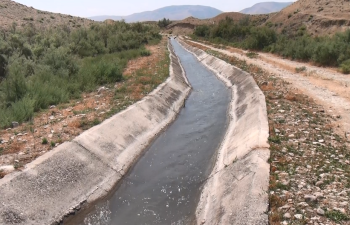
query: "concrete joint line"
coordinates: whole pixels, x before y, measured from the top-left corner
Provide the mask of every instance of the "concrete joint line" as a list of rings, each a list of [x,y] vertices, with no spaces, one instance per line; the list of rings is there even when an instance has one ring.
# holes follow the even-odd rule
[[[116,172],[120,175],[123,176],[122,174],[111,166],[100,158],[99,156],[92,151],[87,148],[78,142],[74,140],[71,142],[76,144],[88,152],[95,158],[99,161],[104,164],[112,170]]]

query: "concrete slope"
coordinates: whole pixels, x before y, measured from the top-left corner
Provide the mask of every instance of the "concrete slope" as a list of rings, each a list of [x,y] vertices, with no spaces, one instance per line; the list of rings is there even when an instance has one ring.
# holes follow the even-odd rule
[[[147,146],[157,134],[175,119],[190,91],[190,87],[187,81],[183,70],[171,46],[169,46],[171,59],[170,78],[144,99],[132,106],[79,136],[71,142],[65,143],[29,164],[24,171],[7,176],[0,181],[0,224],[23,224],[27,225],[48,224],[57,224],[67,215],[79,209],[82,204],[90,203],[99,198],[105,196],[122,177],[133,164]]]
[[[212,225],[217,224],[225,225],[232,224],[243,224],[256,225],[268,224],[268,200],[269,166],[268,161],[270,154],[268,142],[269,133],[265,97],[262,92],[258,87],[251,75],[197,48],[191,46],[182,41],[182,45],[193,54],[205,65],[210,69],[231,88],[233,98],[231,104],[230,114],[231,120],[224,140],[219,150],[216,164],[203,190],[196,214],[197,218],[197,224],[208,224]]]

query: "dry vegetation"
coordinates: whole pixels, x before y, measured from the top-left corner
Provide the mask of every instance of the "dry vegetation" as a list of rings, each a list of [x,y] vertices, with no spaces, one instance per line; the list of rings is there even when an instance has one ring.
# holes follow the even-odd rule
[[[270,18],[270,19],[266,21],[275,24],[279,31],[286,30],[289,32],[296,31],[303,25],[306,26],[309,33],[317,36],[321,36],[335,33],[340,31],[344,31],[348,29],[350,24],[350,2],[347,0],[299,0],[294,3],[290,6],[284,9],[280,12]]]
[[[96,22],[85,18],[74,17],[70,15],[66,15],[57,13],[53,13],[39,10],[35,9],[32,7],[28,7],[19,3],[9,0],[0,0],[0,29],[11,29],[14,23],[21,27],[22,27],[28,24],[34,24],[38,28],[58,27],[64,25],[65,25],[71,28],[84,26],[88,26]]]

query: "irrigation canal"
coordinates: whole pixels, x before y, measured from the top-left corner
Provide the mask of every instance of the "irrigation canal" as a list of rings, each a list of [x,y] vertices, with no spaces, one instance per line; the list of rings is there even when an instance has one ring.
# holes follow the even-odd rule
[[[176,225],[193,223],[196,208],[204,181],[210,173],[216,158],[216,151],[220,145],[227,128],[228,118],[227,113],[231,96],[226,86],[209,70],[204,66],[191,54],[182,48],[176,40],[170,40],[180,60],[193,90],[186,102],[186,107],[182,109],[176,120],[155,140],[145,153],[109,196],[109,197],[97,203],[88,210],[83,210],[69,220],[66,224],[95,225],[137,225],[172,224]]]

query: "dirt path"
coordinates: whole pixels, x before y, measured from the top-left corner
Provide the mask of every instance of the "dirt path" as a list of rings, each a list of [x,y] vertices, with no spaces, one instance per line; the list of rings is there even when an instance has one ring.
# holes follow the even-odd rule
[[[342,74],[333,69],[318,67],[309,64],[282,59],[271,54],[263,53],[259,53],[257,57],[251,58],[246,55],[249,52],[238,49],[230,48],[225,49],[225,50],[195,42],[196,43],[227,55],[235,57],[241,60],[245,60],[249,64],[253,64],[274,75],[275,75],[289,82],[296,88],[315,100],[320,105],[324,106],[328,113],[339,119],[335,125],[337,128],[337,132],[341,134],[346,134],[350,133],[350,76]],[[303,70],[299,73],[296,72],[296,68]]]
[[[282,225],[294,224],[303,225],[310,224],[319,225],[324,224],[335,225],[339,224],[350,225],[350,209],[349,205],[350,191],[350,162],[349,141],[345,140],[343,131],[347,128],[348,117],[345,112],[350,100],[345,96],[347,92],[342,93],[330,90],[330,86],[338,87],[348,77],[328,69],[318,68],[315,75],[307,75],[310,68],[316,68],[310,65],[290,61],[266,54],[261,54],[258,59],[250,59],[243,51],[236,49],[222,50],[213,48],[207,45],[191,42],[187,42],[251,74],[265,95],[269,124],[269,139],[271,155],[269,160],[270,166],[269,205],[269,225]],[[296,73],[294,68],[306,66],[304,74]],[[320,75],[331,78],[320,78]]]

